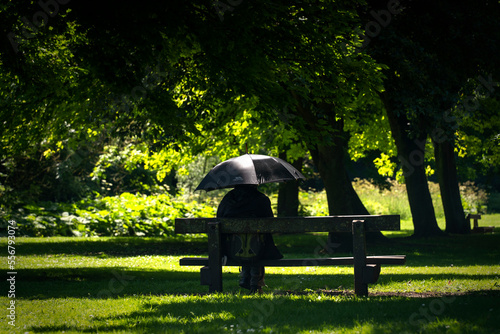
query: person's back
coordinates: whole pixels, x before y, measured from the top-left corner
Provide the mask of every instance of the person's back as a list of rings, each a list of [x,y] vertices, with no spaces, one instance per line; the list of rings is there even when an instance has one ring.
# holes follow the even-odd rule
[[[235,186],[235,188],[227,193],[219,205],[217,212],[217,217],[274,217],[270,201],[267,196],[259,191],[256,186],[246,185]]]
[[[262,259],[279,259],[283,257],[275,245],[271,234],[240,234],[236,235],[227,235],[223,236],[223,251],[226,256],[232,260],[238,261],[242,263],[242,269],[240,282],[240,286],[251,290],[252,292],[260,289],[263,285],[264,267],[253,266],[252,263],[256,262]],[[256,186],[246,185],[241,185],[227,193],[219,205],[217,212],[217,217],[247,218],[268,217],[274,217],[270,200],[266,195],[258,191]]]

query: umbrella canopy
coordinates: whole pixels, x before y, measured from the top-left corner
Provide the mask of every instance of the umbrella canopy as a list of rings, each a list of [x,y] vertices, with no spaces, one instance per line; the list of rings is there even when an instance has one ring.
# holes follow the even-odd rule
[[[233,187],[237,185],[257,185],[274,182],[282,182],[290,180],[306,179],[297,169],[287,162],[279,158],[264,155],[250,154],[246,154],[241,156],[229,159],[217,165],[208,173],[195,190],[204,190],[208,191],[222,188]]]

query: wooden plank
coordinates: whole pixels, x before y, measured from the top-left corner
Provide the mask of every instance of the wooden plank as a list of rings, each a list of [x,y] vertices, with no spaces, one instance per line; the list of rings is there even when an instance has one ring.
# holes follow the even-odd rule
[[[478,222],[480,218],[481,220],[481,215],[479,214],[468,214],[466,218],[468,222],[469,226],[470,226],[470,222],[472,218],[473,220],[473,227],[472,231],[474,232],[478,232],[479,230]]]
[[[329,266],[350,265],[354,265],[354,257],[334,257],[332,258],[309,258],[291,259],[269,260],[260,261],[258,264],[266,267],[297,267],[304,266],[308,267],[319,266]],[[387,265],[403,265],[406,261],[406,255],[387,255],[385,256],[366,256],[366,264]],[[190,257],[188,258],[181,258],[179,262],[181,266],[208,266],[208,257]],[[232,261],[228,259],[225,266],[241,266],[240,262]]]
[[[262,218],[177,218],[175,221],[175,233],[181,234],[190,233],[206,233],[208,224],[215,222],[221,222],[221,233],[295,233],[318,232],[352,232],[352,220],[365,220],[365,227],[367,232],[376,231],[395,231],[400,230],[400,215],[346,215],[344,216],[304,217],[284,217]]]
[[[474,228],[470,231],[473,233],[493,233],[494,231],[494,226],[485,226],[479,227],[479,226]]]
[[[381,268],[380,265],[374,264],[367,264],[364,269],[363,272],[363,283],[367,284],[371,284],[376,283],[380,275]]]
[[[221,255],[221,251],[220,244],[221,246],[220,233],[220,224],[217,222],[209,223],[207,232],[208,238],[208,243],[209,259],[208,264],[209,278],[209,292],[222,292],[222,272]]]
[[[202,285],[206,285],[210,286],[211,282],[210,272],[210,268],[208,266],[208,257],[206,260],[207,265],[203,266],[200,270],[200,284]]]
[[[353,245],[354,265],[354,286],[355,294],[359,296],[368,296],[368,287],[367,280],[364,276],[366,264],[366,251],[365,224],[363,220],[356,220],[352,222]]]

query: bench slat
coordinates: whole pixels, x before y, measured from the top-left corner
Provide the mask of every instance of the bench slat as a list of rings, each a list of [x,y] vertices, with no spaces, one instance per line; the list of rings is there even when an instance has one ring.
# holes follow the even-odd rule
[[[259,218],[175,218],[175,233],[179,234],[194,233],[206,233],[208,223],[215,222],[221,222],[221,233],[296,233],[319,232],[352,232],[352,220],[364,220],[365,226],[367,232],[383,231],[396,231],[400,230],[400,215],[346,215],[344,216],[304,217],[281,217]]]
[[[336,257],[332,258],[309,258],[293,259],[265,260],[258,263],[266,267],[285,267],[308,266],[324,266],[347,265],[354,265],[354,257]],[[406,261],[406,255],[392,255],[388,256],[366,256],[366,264],[403,265]],[[189,258],[180,258],[180,266],[208,266],[208,258],[204,257],[191,257]],[[241,266],[241,263],[232,261],[228,259],[226,266]]]

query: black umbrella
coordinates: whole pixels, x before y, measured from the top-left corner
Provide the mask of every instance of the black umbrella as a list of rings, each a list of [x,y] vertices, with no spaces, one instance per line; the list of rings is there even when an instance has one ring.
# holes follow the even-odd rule
[[[287,162],[279,158],[262,155],[252,154],[246,154],[241,156],[229,159],[217,165],[208,173],[195,190],[204,190],[208,191],[218,189],[237,186],[245,184],[250,185],[257,185],[274,182],[282,182],[290,180],[306,179],[297,169]]]

